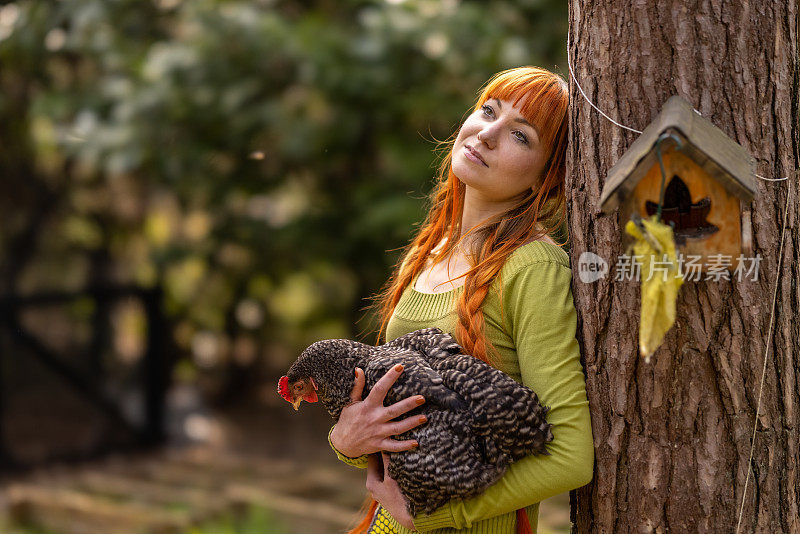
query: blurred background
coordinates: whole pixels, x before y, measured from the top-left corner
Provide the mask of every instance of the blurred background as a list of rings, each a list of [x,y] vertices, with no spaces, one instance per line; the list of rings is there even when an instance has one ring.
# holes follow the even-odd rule
[[[437,143],[453,134],[474,103],[479,87],[496,71],[529,63],[568,75],[564,54],[568,6],[560,0],[225,1],[221,0],[24,0],[0,5],[0,485],[0,532],[343,532],[364,497],[362,473],[337,462],[327,447],[328,416],[315,406],[296,414],[275,393],[275,383],[305,346],[319,339],[343,337],[374,343],[376,321],[368,307],[423,215],[438,160]],[[561,496],[542,504],[540,533],[568,531],[568,498]]]

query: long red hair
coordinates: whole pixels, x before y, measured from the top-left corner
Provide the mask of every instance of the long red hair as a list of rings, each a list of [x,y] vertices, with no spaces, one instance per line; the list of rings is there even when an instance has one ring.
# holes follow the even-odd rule
[[[561,228],[566,216],[565,178],[569,93],[567,83],[558,75],[539,67],[521,67],[498,72],[482,88],[474,108],[478,111],[489,98],[511,101],[519,106],[523,117],[537,128],[542,148],[548,155],[538,190],[530,190],[526,197],[506,211],[471,229],[460,229],[466,186],[454,175],[451,166],[455,134],[445,143],[446,154],[440,166],[436,184],[430,196],[431,207],[425,221],[406,249],[393,274],[376,300],[380,318],[379,338],[384,340],[387,323],[405,289],[424,268],[435,247],[447,238],[440,253],[435,254],[434,261],[443,261],[466,235],[472,233],[476,237],[470,269],[464,275],[464,288],[457,302],[458,324],[455,336],[466,352],[489,363],[491,346],[484,333],[484,317],[481,308],[490,286],[511,253],[522,244],[552,233]]]

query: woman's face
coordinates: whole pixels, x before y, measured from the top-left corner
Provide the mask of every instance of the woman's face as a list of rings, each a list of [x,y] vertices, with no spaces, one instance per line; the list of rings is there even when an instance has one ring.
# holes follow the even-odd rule
[[[511,101],[490,98],[476,111],[469,116],[461,127],[453,148],[452,169],[455,175],[469,188],[489,202],[502,202],[526,195],[531,188],[538,187],[545,162],[545,158],[536,129],[522,116],[518,107],[513,106]]]

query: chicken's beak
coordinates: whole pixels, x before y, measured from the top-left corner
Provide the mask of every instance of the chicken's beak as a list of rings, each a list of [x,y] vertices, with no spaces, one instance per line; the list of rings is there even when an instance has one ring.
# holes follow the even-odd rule
[[[299,407],[300,403],[304,400],[302,398],[298,398],[290,403],[292,404],[292,405],[295,411],[299,411]]]

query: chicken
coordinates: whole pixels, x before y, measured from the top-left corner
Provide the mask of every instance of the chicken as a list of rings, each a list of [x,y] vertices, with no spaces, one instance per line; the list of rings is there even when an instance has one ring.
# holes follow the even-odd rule
[[[332,417],[337,421],[344,407],[349,404],[357,367],[363,368],[366,377],[365,396],[380,378],[396,364],[403,364],[404,370],[383,401],[387,406],[413,395],[423,395],[426,402],[401,417],[424,413],[428,422],[396,437],[401,440],[414,439],[420,444],[415,450],[389,454],[389,474],[397,483],[408,502],[408,509],[412,516],[420,512],[429,513],[452,499],[466,499],[479,494],[499,479],[511,463],[533,453],[548,455],[545,444],[554,438],[545,417],[550,409],[540,404],[536,394],[504,373],[469,355],[464,354],[455,339],[435,327],[409,333],[381,346],[372,346],[348,340],[323,340],[309,346],[279,381],[278,392],[297,409],[301,401],[315,402],[319,399]]]

